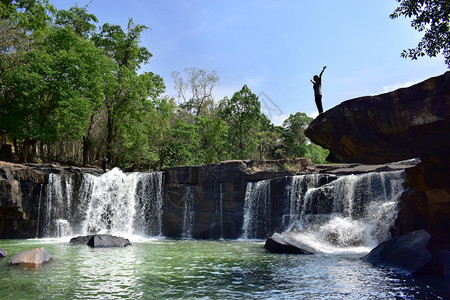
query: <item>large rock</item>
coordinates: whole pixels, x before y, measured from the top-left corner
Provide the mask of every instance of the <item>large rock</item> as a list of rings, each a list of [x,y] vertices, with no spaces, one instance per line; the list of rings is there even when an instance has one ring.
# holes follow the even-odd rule
[[[85,235],[83,236],[79,236],[71,238],[72,239],[68,242],[71,244],[78,245],[87,245],[89,241],[93,236],[94,235]]]
[[[450,249],[450,158],[447,153],[423,158],[421,163],[416,166],[405,171],[405,181],[403,185],[407,188],[400,198],[401,207],[396,224],[399,229],[401,234],[407,233],[421,229],[424,229],[432,235],[436,240],[441,241],[441,249],[435,249],[438,251],[445,249]]]
[[[274,233],[273,235],[268,238],[265,243],[264,248],[274,253],[295,254],[313,254],[316,252],[312,248],[306,245],[283,234],[278,233]]]
[[[0,258],[4,258],[8,255],[7,254],[4,250],[0,248]]]
[[[388,93],[372,96],[366,96],[346,101],[320,115],[310,124],[305,133],[313,142],[331,151],[327,160],[331,162],[337,162],[377,164],[427,156],[439,153],[449,153],[450,145],[450,71],[440,76],[431,78],[408,88],[404,88]]]
[[[22,265],[28,267],[38,267],[45,263],[48,263],[53,261],[53,259],[47,251],[42,247],[38,248],[36,248],[31,250],[25,251],[18,253],[11,258],[11,264],[14,265]]]
[[[106,234],[97,234],[92,236],[89,240],[87,244],[88,246],[96,248],[107,247],[124,247],[132,244],[130,242],[128,239],[122,237],[114,236]]]
[[[445,275],[449,274],[450,260],[450,252],[446,250],[442,251],[437,254],[433,254],[435,244],[430,234],[424,230],[418,230],[389,240],[382,243],[375,248],[368,254],[362,258],[362,260],[377,266],[392,268],[411,274],[420,274],[431,273]]]
[[[129,240],[125,238],[111,235],[107,234],[96,234],[94,235],[90,235],[74,237],[70,241],[71,244],[80,245],[87,245],[94,248],[115,247],[123,247],[127,246],[131,244]]]

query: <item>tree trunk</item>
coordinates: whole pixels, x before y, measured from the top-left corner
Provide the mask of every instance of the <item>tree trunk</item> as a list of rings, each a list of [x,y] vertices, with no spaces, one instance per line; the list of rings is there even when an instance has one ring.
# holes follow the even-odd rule
[[[106,156],[110,162],[112,161],[113,157],[112,148],[112,144],[114,136],[114,121],[112,116],[108,113],[107,122],[107,130],[106,149]]]
[[[22,146],[21,152],[20,159],[21,162],[25,163],[27,162],[27,158],[28,150],[30,144],[30,140],[27,138],[25,138],[23,143]]]

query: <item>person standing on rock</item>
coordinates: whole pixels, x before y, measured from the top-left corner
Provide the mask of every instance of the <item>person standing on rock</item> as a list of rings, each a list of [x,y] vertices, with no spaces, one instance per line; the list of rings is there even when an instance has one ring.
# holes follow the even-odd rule
[[[318,75],[314,75],[313,79],[309,80],[313,83],[313,87],[315,96],[315,100],[317,108],[318,108],[319,114],[322,114],[323,112],[322,100],[321,83],[321,78],[324,71],[327,67],[328,66],[324,66],[320,74]]]

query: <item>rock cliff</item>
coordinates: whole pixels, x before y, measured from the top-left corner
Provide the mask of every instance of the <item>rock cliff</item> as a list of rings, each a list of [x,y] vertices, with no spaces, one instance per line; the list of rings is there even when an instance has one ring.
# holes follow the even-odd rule
[[[310,125],[305,132],[312,142],[330,150],[330,154],[327,160],[331,162],[363,163],[370,164],[384,163],[434,155],[438,153],[447,153],[450,148],[450,71],[440,76],[431,78],[408,88],[403,88],[392,92],[379,95],[362,97],[346,101],[318,116]]]
[[[404,186],[407,188],[401,197],[401,209],[396,223],[401,235],[423,229],[432,235],[428,249],[434,254],[449,250],[450,244],[450,179],[450,160],[448,155],[450,151],[450,71],[440,76],[431,78],[410,87],[379,95],[362,97],[346,101],[319,116],[310,124],[305,133],[312,141],[330,150],[329,161],[350,163],[355,162],[374,164],[390,162],[419,157],[421,161],[417,166],[406,170]]]
[[[184,218],[187,209],[186,204],[190,202],[189,210],[192,215],[193,226],[190,236],[194,238],[240,238],[242,231],[247,183],[269,179],[270,218],[260,220],[260,225],[253,234],[259,238],[265,238],[273,232],[280,229],[285,212],[293,174],[304,174],[322,173],[317,185],[323,185],[336,179],[341,175],[400,170],[413,166],[396,164],[385,165],[335,164],[314,165],[309,159],[298,158],[293,160],[257,161],[247,161],[237,160],[208,165],[171,168],[162,171],[162,235],[169,237],[183,237]],[[77,233],[79,224],[87,209],[86,204],[79,198],[86,193],[81,191],[82,187],[89,190],[84,173],[99,175],[104,173],[99,169],[84,169],[51,165],[43,165],[29,164],[25,165],[0,162],[0,238],[30,238],[47,236],[48,231],[54,231],[56,225],[51,220],[65,219]],[[48,198],[54,189],[48,184],[51,172],[61,174],[58,187],[61,200],[54,206]],[[46,212],[51,211],[51,218]]]

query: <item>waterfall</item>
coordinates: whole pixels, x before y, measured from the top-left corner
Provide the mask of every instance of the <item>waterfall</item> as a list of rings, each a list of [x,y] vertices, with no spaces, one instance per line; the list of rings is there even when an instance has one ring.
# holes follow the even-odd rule
[[[224,235],[223,237],[223,187],[222,183],[220,183],[219,188],[219,202],[220,220],[220,239],[223,239]]]
[[[72,198],[72,183],[71,176],[67,174],[62,175],[60,174],[50,174],[49,177],[44,202],[40,201],[38,214],[38,220],[39,222],[37,226],[43,236],[48,237],[62,237],[63,232],[68,232],[67,226],[63,225],[70,216],[70,205]]]
[[[42,200],[43,188],[43,184],[40,184],[39,196],[38,203],[37,215],[37,219],[36,224],[37,222],[36,229],[36,233],[35,238],[38,238],[39,234],[40,217],[41,207]]]
[[[278,228],[302,239],[302,242],[309,241],[323,250],[326,245],[330,249],[356,247],[373,247],[390,237],[390,230],[395,220],[397,213],[398,200],[403,190],[402,184],[404,175],[404,171],[393,171],[391,172],[377,172],[358,175],[349,175],[337,177],[333,175],[321,174],[312,174],[293,176],[288,187],[289,193],[284,202],[284,214]],[[272,202],[270,190],[270,179],[257,182],[248,182],[244,203],[244,217],[241,238],[249,239],[256,238],[264,238],[264,234],[270,233],[268,227],[271,221],[271,208]]]
[[[390,231],[397,215],[398,200],[403,190],[402,184],[404,175],[404,171],[394,171],[390,172],[372,173],[360,175],[351,175],[343,176],[329,183],[319,187],[309,189],[303,197],[303,205],[301,211],[293,221],[300,225],[291,231],[291,235],[323,252],[336,251],[336,249],[352,248],[370,249],[390,237]]]
[[[163,202],[162,189],[162,172],[142,173],[133,173],[125,174],[117,168],[100,176],[96,176],[89,174],[82,174],[80,187],[78,188],[74,185],[73,174],[50,174],[45,199],[45,211],[39,225],[42,232],[41,236],[48,237],[59,237],[80,234],[107,233],[121,235],[135,235],[158,236],[162,235],[162,206]]]
[[[263,235],[267,234],[268,230],[267,226],[270,221],[270,211],[271,207],[270,202],[270,179],[257,182],[248,182],[247,184],[244,202],[244,209],[243,214],[244,214],[241,239],[249,239],[260,238],[262,233]]]
[[[193,209],[194,199],[194,188],[191,186],[185,186],[184,188],[183,199],[184,203],[183,218],[182,237],[185,238],[192,238],[193,227],[194,221],[194,213]]]
[[[287,210],[283,217],[283,222],[281,225],[282,230],[290,231],[294,228],[299,229],[301,228],[301,224],[299,222],[298,217],[304,209],[305,204],[305,197],[308,191],[309,190],[318,186],[319,184],[319,179],[325,175],[319,174],[309,174],[307,175],[298,175],[292,177],[292,182],[289,189],[289,198],[286,198],[287,202],[284,204]]]

